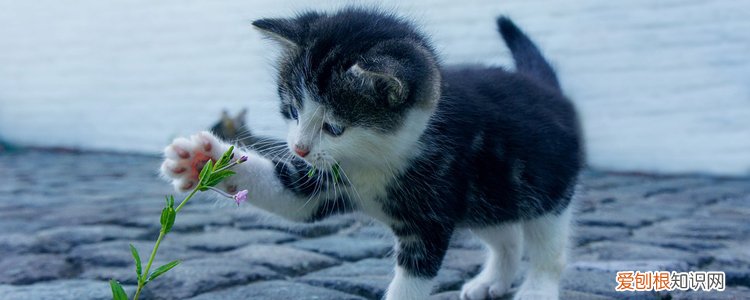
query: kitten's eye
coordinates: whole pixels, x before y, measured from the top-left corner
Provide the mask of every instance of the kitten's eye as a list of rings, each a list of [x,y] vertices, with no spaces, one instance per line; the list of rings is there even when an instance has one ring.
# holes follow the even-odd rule
[[[328,123],[324,123],[323,128],[326,132],[332,136],[336,137],[339,136],[344,133],[346,127],[334,125]]]
[[[290,115],[291,115],[293,119],[298,120],[298,113],[297,109],[293,106],[290,105],[289,107]]]

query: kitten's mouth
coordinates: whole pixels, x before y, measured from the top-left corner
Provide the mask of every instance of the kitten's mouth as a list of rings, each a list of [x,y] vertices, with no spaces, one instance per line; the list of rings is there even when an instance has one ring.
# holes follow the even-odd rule
[[[321,169],[329,169],[334,165],[339,164],[334,159],[324,156],[325,155],[315,154],[317,155],[313,155],[306,157],[308,158],[303,158],[307,163],[316,168]]]

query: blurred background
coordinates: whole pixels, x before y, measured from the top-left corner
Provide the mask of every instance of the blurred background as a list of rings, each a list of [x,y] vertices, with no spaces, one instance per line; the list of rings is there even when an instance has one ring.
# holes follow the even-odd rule
[[[332,9],[347,4],[341,1],[311,1],[245,0],[241,1],[129,0],[16,1],[0,0],[0,140],[6,145],[70,148],[156,154],[176,136],[191,134],[216,122],[225,107],[234,113],[248,107],[248,123],[256,133],[281,136],[285,129],[277,111],[273,64],[278,48],[251,29],[250,22],[256,18],[289,16],[302,9]],[[482,63],[512,66],[508,51],[495,31],[494,17],[502,13],[510,16],[538,43],[558,71],[565,91],[575,102],[583,117],[590,165],[609,170],[669,173],[709,173],[723,175],[744,175],[750,173],[750,35],[750,3],[745,1],[667,0],[600,1],[596,0],[558,1],[547,0],[415,1],[386,0],[358,2],[391,8],[414,19],[431,36],[445,63]]]

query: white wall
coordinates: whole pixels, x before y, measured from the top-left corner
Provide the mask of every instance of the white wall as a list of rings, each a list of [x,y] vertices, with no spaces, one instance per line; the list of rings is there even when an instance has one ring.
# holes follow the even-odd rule
[[[216,120],[222,108],[250,107],[251,126],[264,134],[280,134],[283,126],[276,109],[272,64],[276,47],[249,28],[251,19],[268,16],[286,16],[301,8],[332,8],[344,2],[285,1],[85,0],[0,0],[0,138],[18,144],[152,152],[159,151],[171,138],[201,130]],[[508,53],[495,32],[494,16],[508,13],[537,41],[557,67],[565,90],[575,101],[583,115],[591,163],[598,167],[626,170],[747,174],[750,169],[750,1],[601,0],[556,1],[552,0],[410,1],[387,0],[378,2],[414,17],[433,38],[445,62],[509,63]]]

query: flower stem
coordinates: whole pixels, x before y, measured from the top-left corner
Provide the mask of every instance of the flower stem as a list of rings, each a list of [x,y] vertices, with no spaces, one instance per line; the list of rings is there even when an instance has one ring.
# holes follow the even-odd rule
[[[138,280],[138,286],[135,294],[133,300],[138,300],[140,294],[146,283],[147,277],[148,279],[150,269],[152,265],[161,242],[164,238],[166,236],[167,232],[162,228],[149,258],[147,265],[142,276],[144,276]],[[198,184],[191,192],[178,206],[175,210],[175,214],[197,193],[202,186]]]
[[[231,168],[241,163],[245,161],[243,161],[238,160],[233,162],[225,166],[214,171],[214,173],[218,173],[218,172],[226,170]]]
[[[201,187],[202,189],[202,185],[197,185],[192,191],[177,207],[175,210],[175,213],[178,213],[180,210],[192,197],[194,195],[198,192]]]
[[[158,238],[153,249],[146,267],[145,272],[141,275],[145,277],[138,281],[138,287],[135,295],[133,300],[137,300],[142,290],[145,285],[146,278],[144,278],[148,276],[150,268],[154,260],[156,253],[161,242],[166,234],[165,230],[161,230]]]

